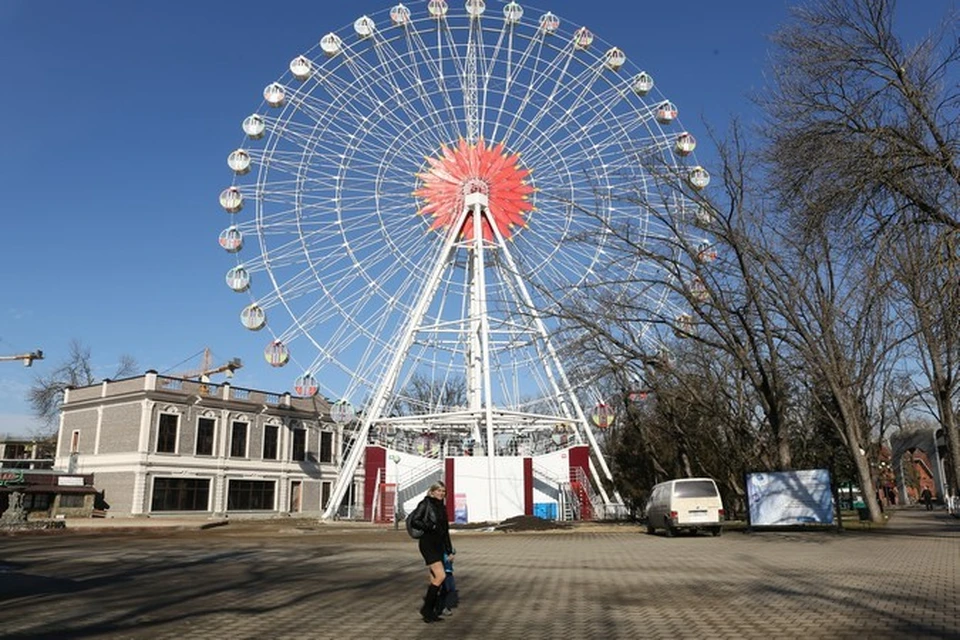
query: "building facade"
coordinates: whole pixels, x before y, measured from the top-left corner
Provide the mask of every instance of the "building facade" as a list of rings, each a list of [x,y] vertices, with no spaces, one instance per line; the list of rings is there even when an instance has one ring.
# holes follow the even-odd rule
[[[145,375],[66,391],[62,408],[55,468],[73,473],[94,474],[95,487],[101,494],[107,517],[182,514],[236,515],[287,514],[318,515],[327,503],[342,459],[343,434],[330,419],[329,403],[321,397],[304,398],[165,376],[149,370]],[[347,515],[359,490],[348,493]]]

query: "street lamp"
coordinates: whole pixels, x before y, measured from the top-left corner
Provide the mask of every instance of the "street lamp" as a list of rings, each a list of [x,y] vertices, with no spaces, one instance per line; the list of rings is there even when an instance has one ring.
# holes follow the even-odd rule
[[[401,458],[398,454],[391,454],[389,457],[390,461],[394,463],[395,469],[395,477],[394,518],[395,530],[399,529],[400,511],[399,476],[399,465]]]

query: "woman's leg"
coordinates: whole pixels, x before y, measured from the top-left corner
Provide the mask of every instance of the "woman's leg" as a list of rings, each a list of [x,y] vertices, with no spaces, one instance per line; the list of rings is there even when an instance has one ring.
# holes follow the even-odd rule
[[[430,574],[430,583],[436,586],[440,586],[445,579],[446,574],[443,565],[442,561],[430,564],[428,567]]]
[[[443,567],[442,560],[428,565],[430,582],[424,600],[423,606],[420,610],[420,614],[425,622],[433,622],[440,619],[436,612],[436,606],[438,601],[440,586],[443,582],[445,573]],[[440,577],[437,580],[438,572]]]

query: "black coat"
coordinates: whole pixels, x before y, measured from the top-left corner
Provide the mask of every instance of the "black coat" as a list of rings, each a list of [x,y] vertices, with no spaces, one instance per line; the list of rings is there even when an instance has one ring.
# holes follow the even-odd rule
[[[429,496],[425,496],[410,515],[412,527],[424,531],[421,541],[425,539],[428,545],[438,547],[448,554],[452,554],[453,550],[449,533],[449,524],[445,505],[441,500]]]

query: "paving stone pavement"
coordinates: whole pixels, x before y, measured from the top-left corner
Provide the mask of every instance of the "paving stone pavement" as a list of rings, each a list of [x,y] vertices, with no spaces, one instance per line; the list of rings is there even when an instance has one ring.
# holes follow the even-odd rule
[[[855,532],[727,532],[722,537],[645,535],[638,525],[587,526],[564,532],[514,533],[455,533],[461,606],[444,622],[424,624],[417,615],[427,575],[414,544],[403,532],[367,526],[340,530],[287,527],[254,535],[235,535],[233,525],[203,531],[94,529],[64,534],[0,536],[0,638],[227,638],[231,640],[275,638],[516,638],[526,640],[568,638],[960,638],[960,521],[940,512],[906,509],[894,512],[887,527]]]

